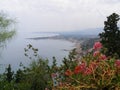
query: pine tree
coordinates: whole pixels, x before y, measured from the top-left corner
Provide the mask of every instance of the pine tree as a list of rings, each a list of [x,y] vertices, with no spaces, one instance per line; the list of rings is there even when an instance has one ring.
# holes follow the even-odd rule
[[[6,67],[6,74],[5,72],[6,77],[6,81],[8,81],[10,83],[13,79],[14,72],[11,70],[11,65],[9,64],[7,69]]]
[[[117,25],[117,24],[119,20],[120,19],[118,14],[114,13],[112,14],[111,15],[107,17],[107,21],[104,22],[104,26],[105,24],[104,28],[104,32],[103,32],[99,34],[101,40],[101,44],[102,42],[104,49],[105,47],[105,54],[108,56],[113,56],[118,55],[116,56],[120,57],[120,31],[118,26]]]

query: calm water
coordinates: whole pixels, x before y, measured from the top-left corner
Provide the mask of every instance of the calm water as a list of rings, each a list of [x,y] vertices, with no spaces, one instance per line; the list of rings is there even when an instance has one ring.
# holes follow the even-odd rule
[[[53,36],[58,34],[46,33],[27,33],[23,32],[25,33],[17,33],[17,35],[11,40],[7,43],[7,45],[2,51],[0,59],[0,64],[2,64],[0,68],[2,72],[3,68],[4,68],[9,64],[11,64],[13,69],[15,70],[19,68],[20,61],[21,62],[25,65],[27,65],[32,61],[28,59],[28,58],[24,56],[24,49],[28,44],[32,44],[34,48],[38,48],[39,50],[39,55],[43,58],[48,58],[49,60],[49,64],[53,63],[52,62],[52,57],[55,56],[57,60],[58,64],[62,63],[63,57],[67,57],[67,56],[69,52],[67,51],[63,51],[63,49],[71,50],[74,46],[74,43],[72,43],[68,41],[63,40],[59,40],[45,39],[39,40],[25,39],[27,38],[40,37]]]

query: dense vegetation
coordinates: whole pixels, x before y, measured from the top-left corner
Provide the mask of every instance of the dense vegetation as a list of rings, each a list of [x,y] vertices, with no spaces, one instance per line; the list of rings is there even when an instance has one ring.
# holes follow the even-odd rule
[[[30,44],[25,48],[24,47],[25,52],[25,56],[31,59],[31,63],[28,67],[24,67],[24,65],[20,64],[20,69],[15,72],[12,71],[11,65],[9,65],[6,69],[5,73],[0,75],[0,90],[53,90],[102,90],[120,90],[120,66],[119,53],[117,49],[119,50],[119,43],[120,39],[116,39],[116,37],[118,37],[119,30],[117,26],[116,27],[118,19],[119,21],[119,17],[117,14],[113,13],[113,14],[109,16],[107,21],[105,22],[105,26],[104,31],[106,32],[101,33],[100,36],[101,43],[98,41],[93,45],[92,50],[88,52],[80,58],[76,59],[77,54],[75,49],[72,50],[68,56],[68,58],[63,58],[63,63],[59,66],[57,66],[56,58],[54,56],[53,59],[53,63],[50,67],[48,60],[41,59],[37,52],[39,51]],[[113,40],[112,42],[115,47],[116,47],[114,51],[114,52],[108,50],[111,50],[111,40]],[[111,35],[114,34],[112,38],[108,35]],[[117,58],[115,53],[117,53]],[[106,39],[106,38],[110,38],[111,39]],[[106,44],[108,44],[108,48]],[[33,52],[32,56],[31,52]],[[108,41],[103,41],[106,40]],[[106,51],[107,48],[107,53]]]
[[[48,60],[45,60],[41,58],[40,57],[37,53],[38,51],[39,50],[33,47],[29,43],[25,49],[25,56],[32,60],[32,62],[29,67],[24,67],[24,65],[20,64],[20,69],[15,72],[12,71],[11,65],[8,65],[4,74],[1,74],[0,79],[0,90],[45,90],[45,88],[49,88],[50,90],[54,87],[52,86],[57,86],[59,85],[57,80],[61,81],[65,78],[62,78],[66,75],[64,75],[64,71],[71,65],[72,67],[73,58],[75,58],[74,55],[75,55],[75,51],[70,52],[69,58],[64,58],[63,62],[64,62],[65,65],[62,65],[58,67],[57,64],[56,59],[57,58],[53,57],[53,63],[50,67]],[[29,55],[29,54],[32,50],[33,52],[33,56]],[[57,75],[59,76],[56,76]]]
[[[101,44],[102,42],[103,46],[106,50],[105,49],[105,53],[107,56],[111,56],[116,55],[119,59],[120,57],[120,31],[118,25],[117,27],[118,22],[120,19],[119,15],[115,13],[113,13],[113,14],[108,17],[107,16],[107,21],[104,22],[105,26],[104,27],[104,32],[100,33],[99,35],[101,39]]]

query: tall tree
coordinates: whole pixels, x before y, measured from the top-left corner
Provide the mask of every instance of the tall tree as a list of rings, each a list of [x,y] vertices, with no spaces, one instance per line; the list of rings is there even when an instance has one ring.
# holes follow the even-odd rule
[[[11,38],[12,38],[12,37],[15,33],[14,27],[15,21],[9,18],[5,13],[1,12],[0,13],[0,47],[3,47],[4,46],[6,41]]]
[[[120,31],[118,25],[117,27],[118,22],[120,19],[118,14],[115,13],[111,14],[111,15],[107,17],[107,21],[104,22],[104,26],[105,24],[104,28],[104,32],[100,33],[99,35],[101,39],[101,44],[102,42],[104,49],[105,47],[105,54],[108,56],[112,56],[117,55],[117,57],[120,57]]]
[[[11,69],[11,65],[9,64],[7,69],[6,67],[6,72],[5,73],[6,77],[6,81],[8,81],[10,83],[13,79],[13,75],[14,73]]]

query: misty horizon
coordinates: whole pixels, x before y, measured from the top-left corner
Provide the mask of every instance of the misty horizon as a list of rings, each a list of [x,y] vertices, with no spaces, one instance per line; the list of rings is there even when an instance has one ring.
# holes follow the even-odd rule
[[[120,1],[118,0],[91,0],[93,1],[85,0],[74,0],[76,1],[70,0],[29,0],[24,1],[22,0],[4,0],[0,1],[0,11],[2,11],[8,14],[8,16],[15,18],[17,22],[17,31],[22,31],[31,32],[35,31],[46,32],[60,32],[78,31],[87,30],[93,28],[100,28],[104,26],[104,22],[106,19],[106,17],[115,12],[116,13],[120,13],[119,7],[120,5]]]

